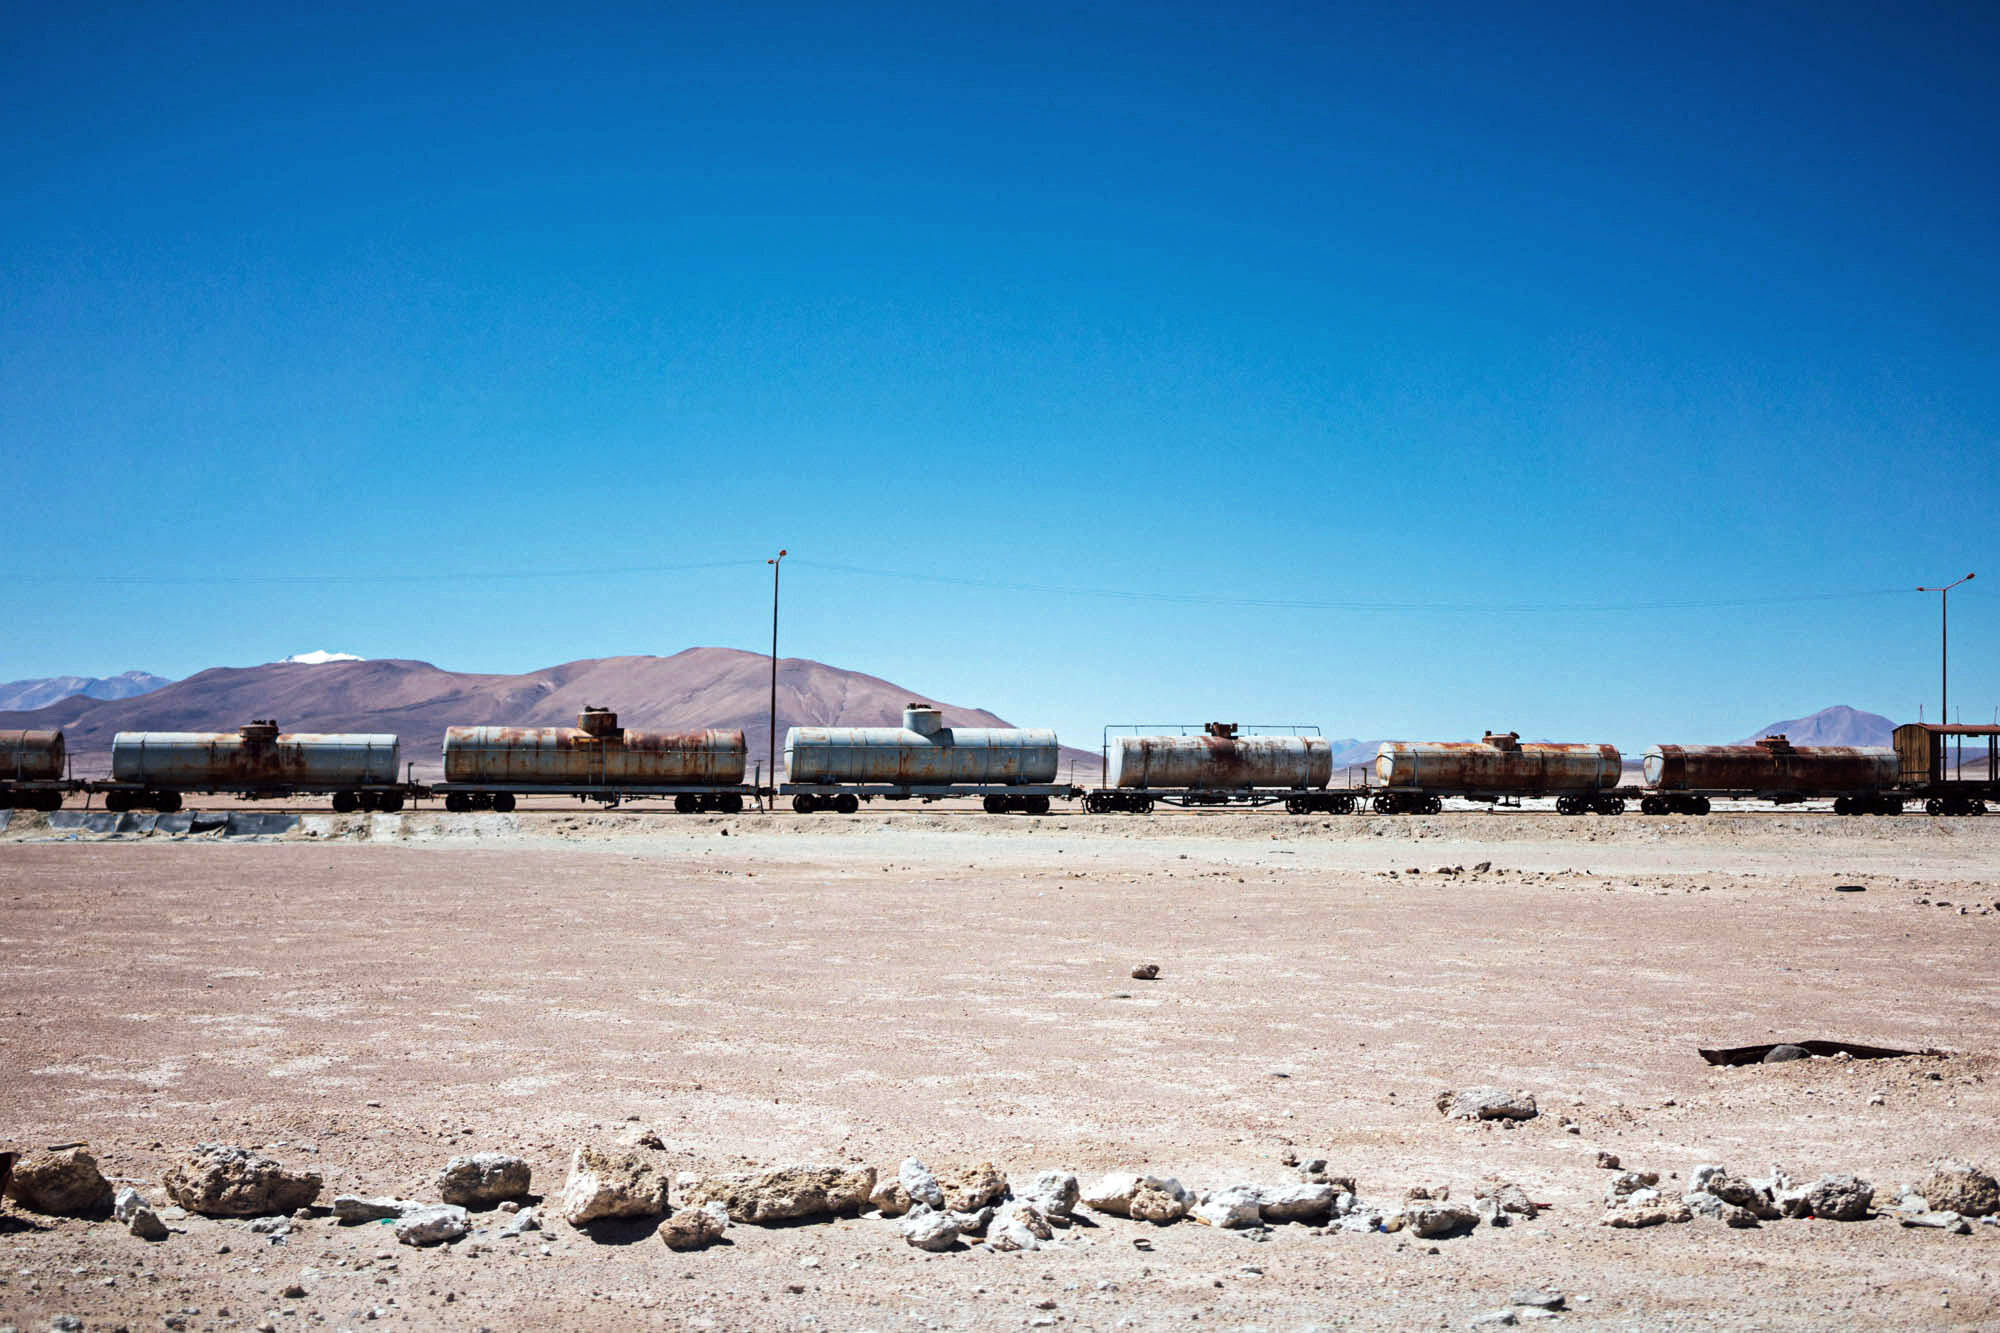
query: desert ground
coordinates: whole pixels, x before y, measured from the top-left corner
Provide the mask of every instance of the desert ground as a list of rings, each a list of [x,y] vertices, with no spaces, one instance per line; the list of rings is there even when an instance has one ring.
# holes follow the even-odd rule
[[[38,1332],[68,1314],[86,1328],[753,1329],[1463,1328],[1530,1287],[1564,1296],[1556,1327],[2000,1328],[2000,1225],[1960,1233],[1900,1226],[1895,1201],[1941,1157],[2000,1168],[2000,820],[1720,814],[1704,819],[1456,813],[1438,817],[996,817],[940,810],[720,817],[545,809],[502,815],[324,816],[271,841],[77,834],[16,811],[0,853],[0,1148],[86,1142],[106,1174],[163,1209],[175,1234],[149,1244],[115,1222],[0,1213],[0,1323]],[[1517,1182],[1542,1209],[1537,1217],[1436,1238],[1290,1224],[1240,1231],[1090,1213],[1034,1252],[911,1249],[894,1221],[858,1215],[783,1226],[734,1225],[715,1249],[674,1253],[644,1223],[591,1233],[553,1216],[575,1145],[629,1145],[650,1132],[673,1171],[706,1174],[799,1165],[996,1164],[1017,1182],[1041,1171],[1154,1171],[1200,1190],[1299,1180],[1286,1158],[1324,1157],[1365,1202],[1395,1205],[1413,1188]],[[1723,1162],[1739,1175],[1855,1173],[1876,1188],[1871,1218],[1605,1227],[1603,1151],[1676,1198],[1696,1165]],[[472,1237],[433,1249],[398,1245],[388,1224],[338,1225],[323,1209],[339,1193],[425,1198],[447,1158],[481,1150],[529,1160],[544,1229],[500,1239],[503,1213],[475,1214]],[[195,1142],[237,1143],[324,1177],[319,1207],[281,1236],[166,1208],[164,1173]],[[1903,1058],[1710,1067],[1696,1049],[1817,1038],[1935,1051]],[[1448,1120],[1436,1095],[1478,1084],[1532,1092],[1541,1113],[1522,1122]]]

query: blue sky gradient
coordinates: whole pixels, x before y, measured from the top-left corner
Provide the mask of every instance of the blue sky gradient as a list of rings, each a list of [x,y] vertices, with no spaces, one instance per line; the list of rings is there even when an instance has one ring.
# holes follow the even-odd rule
[[[505,672],[588,656],[768,642],[768,555],[788,546],[783,651],[872,672],[1092,744],[1102,722],[1216,717],[1319,723],[1330,735],[1458,737],[1488,726],[1571,740],[1717,740],[1835,701],[1907,717],[1937,711],[1937,601],[1911,589],[1982,570],[1953,600],[1953,701],[1981,722],[2000,704],[2000,564],[1994,561],[2000,265],[2000,9],[1544,5],[1528,16],[1473,6],[1009,9],[981,18],[915,8],[349,9],[318,15],[226,8],[23,12],[0,56],[0,133],[10,199],[0,216],[0,442],[14,503],[0,539],[0,678],[251,663],[319,647]]]

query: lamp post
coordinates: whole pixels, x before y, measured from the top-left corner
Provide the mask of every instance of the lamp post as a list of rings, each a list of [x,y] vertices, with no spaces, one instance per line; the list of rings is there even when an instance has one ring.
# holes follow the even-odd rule
[[[775,765],[776,704],[778,661],[777,653],[780,562],[788,553],[782,548],[775,559],[766,560],[773,569],[773,602],[769,721],[769,731],[767,751],[767,771],[772,791],[772,809],[776,806],[777,771]]]
[[[1975,573],[1969,573],[1962,578],[1950,584],[1939,587],[1918,586],[1917,591],[1923,592],[1937,591],[1940,595],[1941,615],[1941,693],[1940,724],[1949,724],[1948,703],[1948,592],[1975,577]]]

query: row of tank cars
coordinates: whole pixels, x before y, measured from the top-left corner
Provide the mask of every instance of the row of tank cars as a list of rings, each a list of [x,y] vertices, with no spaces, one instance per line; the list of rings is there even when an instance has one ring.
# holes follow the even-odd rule
[[[1371,770],[1351,769],[1336,786],[1331,745],[1312,728],[1128,728],[1136,734],[1104,734],[1104,781],[1093,789],[1059,781],[1060,746],[1052,729],[946,727],[938,708],[912,703],[898,727],[794,727],[787,733],[784,784],[746,784],[747,756],[743,731],[646,732],[620,727],[613,711],[588,706],[574,728],[452,727],[444,733],[442,782],[418,784],[402,771],[399,738],[392,734],[286,734],[271,720],[255,720],[234,733],[122,732],[114,737],[110,780],[69,778],[61,732],[0,732],[0,808],[56,810],[70,794],[101,798],[104,809],[174,811],[191,795],[230,795],[253,799],[328,798],[335,812],[397,812],[414,799],[439,799],[452,811],[511,811],[522,796],[564,796],[613,806],[640,799],[670,799],[678,812],[740,813],[749,802],[789,797],[794,811],[854,813],[864,801],[979,797],[988,813],[1047,814],[1056,799],[1080,801],[1086,813],[1151,813],[1156,807],[1277,806],[1296,814],[1437,814],[1450,797],[1491,806],[1550,797],[1563,815],[1620,815],[1632,798],[1647,815],[1707,815],[1714,799],[1737,798],[1784,804],[1831,799],[1838,814],[1899,814],[1915,800],[1931,815],[1984,815],[1987,800],[2000,799],[2000,727],[1909,724],[1895,729],[1893,747],[1793,747],[1782,734],[1737,746],[1654,745],[1642,757],[1643,786],[1623,786],[1623,757],[1614,745],[1522,742],[1517,733],[1487,733],[1479,742],[1383,742]],[[1985,741],[1985,779],[1950,764],[1950,745]]]

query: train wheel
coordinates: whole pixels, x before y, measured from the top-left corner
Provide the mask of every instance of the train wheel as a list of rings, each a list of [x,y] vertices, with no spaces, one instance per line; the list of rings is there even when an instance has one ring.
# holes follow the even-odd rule
[[[1603,815],[1614,816],[1622,814],[1627,806],[1623,798],[1615,796],[1600,796],[1596,803],[1597,812]]]
[[[512,813],[516,807],[516,796],[510,792],[497,792],[491,796],[491,806],[494,811],[501,813]]]
[[[1842,816],[1847,816],[1854,813],[1852,799],[1846,796],[1838,796],[1834,803],[1834,814]]]
[[[1083,807],[1086,813],[1095,815],[1105,813],[1102,797],[1097,793],[1093,792],[1084,796]]]
[[[384,792],[378,794],[377,808],[384,813],[398,813],[404,808],[405,800],[404,795],[400,792]]]
[[[1436,795],[1426,797],[1423,806],[1423,813],[1430,815],[1437,815],[1442,813],[1442,799]]]
[[[691,814],[696,812],[700,803],[695,795],[688,793],[678,793],[674,798],[674,808],[677,813],[684,814]]]
[[[834,808],[841,815],[853,815],[859,810],[859,801],[856,795],[850,792],[841,792],[834,799]]]
[[[1150,815],[1154,811],[1155,803],[1154,797],[1142,797],[1137,806],[1137,813]]]
[[[1392,815],[1397,813],[1397,801],[1394,795],[1387,793],[1379,793],[1372,798],[1372,807],[1375,813],[1386,815]]]
[[[1974,798],[1967,802],[1967,814],[1974,816],[1983,816],[1988,812],[1984,800]]]
[[[16,802],[14,794],[9,790],[0,789],[0,810],[15,808]]]
[[[55,791],[49,791],[40,794],[40,798],[36,803],[36,808],[43,813],[52,813],[61,809],[64,798],[63,792]]]
[[[1706,816],[1710,814],[1711,806],[1710,798],[1706,796],[1696,796],[1693,802],[1693,813],[1699,816]]]
[[[1925,813],[1931,816],[1940,816],[1943,812],[1943,802],[1936,798],[1930,798],[1925,803]]]
[[[724,813],[733,815],[742,813],[744,806],[743,796],[736,793],[729,793],[721,796],[721,808]]]
[[[1050,813],[1051,807],[1050,797],[1044,795],[1028,798],[1028,813],[1035,815],[1046,815]]]
[[[1556,811],[1563,815],[1571,815],[1575,813],[1573,798],[1565,795],[1556,798]]]
[[[1641,798],[1641,813],[1648,816],[1657,816],[1665,813],[1665,803],[1659,796],[1649,795]]]
[[[445,796],[445,806],[447,811],[455,813],[463,813],[470,812],[472,808],[471,798],[468,794],[459,792],[451,792]]]
[[[802,793],[794,796],[792,806],[796,813],[809,814],[816,812],[817,803],[814,797],[809,794]]]
[[[988,795],[983,800],[983,810],[989,814],[999,814],[1006,812],[1007,806],[1005,798],[995,795]]]
[[[181,810],[183,803],[181,795],[177,792],[157,792],[153,794],[152,804],[156,810],[162,813],[173,813]]]
[[[358,810],[360,802],[357,794],[349,791],[340,791],[333,794],[331,800],[331,806],[334,812],[344,814],[354,813]]]
[[[1901,798],[1889,796],[1882,796],[1877,798],[1878,806],[1878,813],[1889,816],[1900,816],[1903,812],[1903,802]]]

